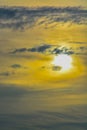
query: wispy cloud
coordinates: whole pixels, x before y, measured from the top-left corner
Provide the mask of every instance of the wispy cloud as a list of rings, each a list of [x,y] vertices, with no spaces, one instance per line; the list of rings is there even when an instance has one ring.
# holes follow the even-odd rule
[[[0,75],[1,76],[10,76],[14,74],[14,72],[10,72],[6,71],[5,72],[1,72]]]
[[[12,114],[8,115],[7,113],[7,115],[3,114],[5,115],[0,115],[0,121],[1,129],[6,130],[7,128],[7,130],[11,129],[15,130],[24,129],[41,130],[59,130],[57,129],[63,130],[67,129],[74,130],[72,129],[77,130],[86,130],[87,128],[87,124],[85,120],[86,117],[83,113],[83,116],[80,112],[74,111],[72,111],[72,113],[67,112],[69,113],[54,112],[40,111],[38,112],[37,112],[29,114]],[[79,116],[83,117],[81,118],[83,119],[79,119]],[[5,125],[2,125],[3,124]]]
[[[75,41],[71,41],[68,43],[77,44],[87,44],[87,42]]]
[[[17,85],[5,85],[1,84],[3,85],[0,84],[0,99],[5,99],[9,98],[7,99],[12,98],[10,99],[14,98],[18,98],[28,93],[29,95],[29,92],[25,89],[18,87],[15,86]]]
[[[15,49],[10,52],[10,54],[14,54],[12,55],[17,54],[22,54],[27,52],[30,53],[28,52],[32,53],[36,53],[34,52],[40,53],[52,55],[62,54],[73,55],[73,54],[78,55],[83,55],[87,54],[87,47],[86,46],[82,46],[73,48],[73,47],[62,46],[60,45],[61,46],[56,45],[44,44],[40,44],[42,45],[38,45],[34,47],[28,48],[21,48]]]
[[[80,7],[46,7],[34,8],[18,7],[0,7],[0,28],[5,28],[20,29],[24,29],[32,27],[44,25],[46,27],[51,26],[49,25],[54,25],[55,23],[55,26],[60,24],[62,23],[62,24],[70,22],[68,23],[73,24],[87,24],[87,10]]]
[[[19,64],[15,64],[11,65],[11,67],[17,69],[17,68],[21,68],[23,67]]]
[[[87,129],[87,105],[85,104],[82,105],[78,104],[76,106],[76,104],[68,106],[69,107],[63,106],[60,111],[59,106],[60,102],[65,103],[63,102],[67,103],[70,99],[71,102],[77,100],[81,100],[77,97],[75,95],[79,95],[83,93],[81,89],[76,86],[77,87],[63,88],[50,89],[42,90],[32,89],[29,85],[28,88],[22,87],[18,85],[9,85],[0,84],[0,125],[0,129],[7,130],[11,129],[13,130],[25,129],[40,130],[44,129],[42,130],[59,130],[57,129],[63,130],[67,129],[67,128],[71,130],[75,129],[76,130],[80,128],[83,128],[80,130],[84,130]],[[69,95],[74,98],[73,99],[68,96]],[[55,104],[55,107],[52,105]],[[33,107],[33,110],[30,108]],[[83,87],[82,85],[82,89],[84,89]],[[56,111],[55,109],[56,107]]]
[[[55,71],[60,71],[62,68],[63,67],[57,66],[52,66],[52,70]]]
[[[12,52],[11,53],[23,52],[26,52],[28,50],[25,48],[18,48],[20,49],[16,49]]]

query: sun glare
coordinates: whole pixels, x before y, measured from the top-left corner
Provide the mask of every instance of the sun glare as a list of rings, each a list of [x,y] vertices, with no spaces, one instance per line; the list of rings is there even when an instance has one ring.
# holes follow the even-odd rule
[[[62,68],[61,69],[62,72],[67,71],[72,68],[72,57],[66,54],[59,54],[59,55],[54,57],[54,59],[52,63],[54,66],[58,66]]]

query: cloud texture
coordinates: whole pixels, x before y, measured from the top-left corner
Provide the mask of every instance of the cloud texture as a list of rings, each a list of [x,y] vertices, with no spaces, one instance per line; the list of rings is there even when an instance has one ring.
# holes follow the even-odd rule
[[[77,24],[81,25],[83,24],[87,24],[87,10],[80,7],[42,7],[36,8],[14,7],[0,7],[0,28],[4,28],[19,29],[31,28],[32,27],[44,25],[44,27],[49,27],[51,25],[52,27],[61,24],[61,25],[65,23],[69,23],[69,25],[73,24]]]
[[[21,48],[15,49],[10,52],[10,54],[19,54],[23,53],[21,54],[28,52],[35,53],[36,52],[45,54],[49,54],[54,55],[61,54],[74,55],[72,54],[79,55],[85,55],[87,52],[87,47],[86,46],[74,47],[76,48],[64,46],[58,45],[43,44],[40,45],[38,45],[34,47],[28,48]]]

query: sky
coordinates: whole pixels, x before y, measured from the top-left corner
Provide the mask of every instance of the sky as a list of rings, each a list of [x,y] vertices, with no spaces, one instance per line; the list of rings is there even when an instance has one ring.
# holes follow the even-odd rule
[[[14,6],[29,6],[27,7],[31,6],[35,6],[33,7],[38,6],[82,6],[87,7],[87,1],[85,0],[31,0],[33,1],[29,0],[20,0],[22,1],[18,0],[13,1],[15,0],[0,0],[0,5],[4,5],[9,6],[7,5]]]
[[[3,130],[53,130],[69,130],[87,130],[87,87],[87,48],[87,1],[85,0],[47,0],[11,0],[0,0],[0,129]]]

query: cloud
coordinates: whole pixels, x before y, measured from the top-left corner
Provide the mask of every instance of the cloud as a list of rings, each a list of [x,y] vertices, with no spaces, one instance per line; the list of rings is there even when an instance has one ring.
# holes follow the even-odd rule
[[[35,46],[37,47],[27,48],[22,48],[16,49],[10,52],[12,54],[20,53],[27,52],[36,52],[43,53],[47,51],[45,50],[49,50],[47,49],[51,48],[51,45],[46,44],[42,44],[42,45],[37,46],[39,45]]]
[[[46,27],[50,27],[50,25],[54,25],[54,23],[56,27],[57,26],[60,24],[64,25],[62,24],[66,23],[75,24],[81,25],[82,24],[87,24],[87,10],[80,7],[40,7],[35,8],[19,7],[0,7],[0,28],[4,28],[17,29],[25,29],[33,27],[38,26],[44,25]]]
[[[55,71],[60,71],[62,68],[63,67],[57,66],[52,66],[52,70]]]
[[[61,110],[59,109],[59,105],[58,105],[61,101],[63,104],[63,98],[65,99],[66,103],[68,102],[66,97],[65,94],[67,95],[67,94],[71,95],[72,98],[72,92],[75,96],[73,89],[76,89],[76,87],[64,88],[60,88],[52,89],[42,90],[27,88],[27,89],[24,87],[13,85],[0,85],[0,128],[2,130],[25,130],[54,130],[63,130],[68,129],[73,130],[83,130],[87,129],[87,105],[80,104],[78,105],[73,105],[66,106],[66,105],[61,108]],[[31,110],[30,108],[31,107],[35,110]],[[56,98],[55,99],[55,94],[58,97]],[[60,94],[62,98],[60,101]],[[49,101],[49,97],[51,101],[50,103]],[[52,104],[56,104],[56,106],[55,106]],[[71,101],[73,101],[72,99],[71,97]],[[78,90],[77,90],[78,92],[80,91]],[[75,97],[74,100],[76,100]],[[57,109],[54,108],[57,107]],[[69,97],[68,98],[70,101]]]
[[[51,53],[54,54],[68,54],[69,55],[74,54],[74,50],[72,48],[62,47],[58,47],[60,48],[55,47],[52,51]]]
[[[51,45],[43,44],[45,45],[41,45],[37,47],[28,49],[28,51],[33,52],[39,52],[43,53],[44,52],[48,49],[51,48]]]
[[[50,69],[54,71],[59,71],[63,68],[60,66],[47,66],[49,67],[45,66],[42,66],[41,69],[44,70],[48,69],[49,70]]]
[[[10,53],[12,53],[22,52],[20,53],[25,52],[28,50],[25,48],[19,48],[21,49],[16,49],[12,52]]]
[[[2,72],[1,71],[0,76],[9,76],[15,73],[11,72],[13,73],[9,72],[5,71],[7,72]]]
[[[16,98],[24,95],[30,92],[27,91],[27,90],[20,87],[16,87],[16,85],[1,85],[0,83],[0,99],[12,98],[10,99],[15,98]]]
[[[87,42],[83,42],[77,41],[71,41],[68,43],[77,44],[87,44]]]
[[[87,55],[87,46],[80,46],[78,49],[78,51],[76,51],[76,55]]]
[[[29,53],[35,53],[35,52],[44,54],[55,55],[61,54],[74,55],[86,55],[87,53],[87,47],[86,46],[82,46],[74,48],[72,47],[63,46],[59,45],[61,46],[56,45],[44,44],[40,44],[42,45],[38,45],[34,47],[28,48],[21,48],[15,49],[10,52],[10,54],[23,54],[27,52],[27,53],[31,52]]]
[[[17,68],[21,68],[22,66],[19,64],[15,64],[11,65],[11,67],[17,69]]]
[[[34,130],[59,130],[57,129],[62,130],[68,130],[66,129],[74,130],[72,129],[77,130],[86,130],[87,128],[87,122],[84,117],[86,117],[83,113],[83,115],[82,114],[78,112],[73,113],[73,110],[71,114],[68,112],[69,113],[55,112],[39,111],[40,112],[36,112],[29,114],[9,114],[11,115],[7,114],[8,115],[4,114],[0,115],[0,128],[4,130],[10,130],[8,129],[16,130],[20,130],[24,129],[29,130],[29,129]],[[83,116],[81,117],[81,118],[78,116]]]

